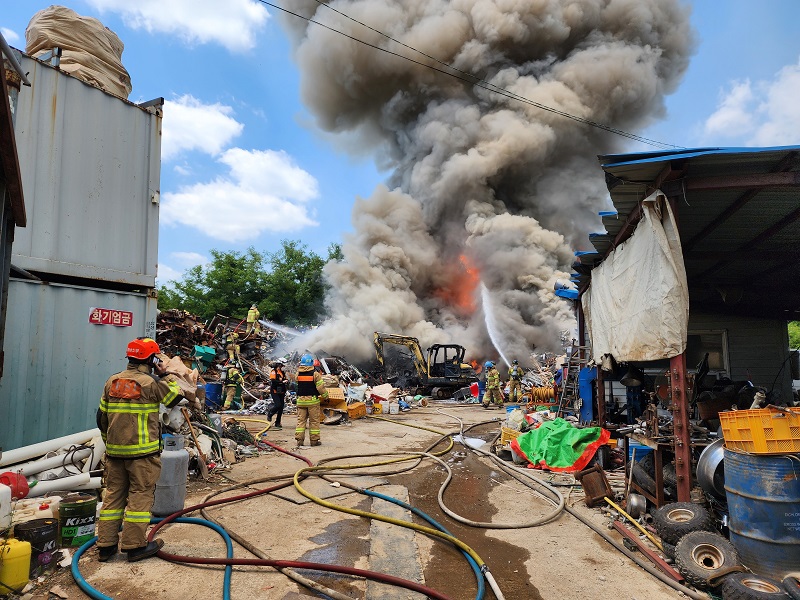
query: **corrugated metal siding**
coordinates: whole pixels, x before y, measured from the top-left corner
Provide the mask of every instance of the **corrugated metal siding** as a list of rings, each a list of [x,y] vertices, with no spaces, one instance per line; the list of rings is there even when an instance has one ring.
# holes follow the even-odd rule
[[[95,414],[103,384],[109,376],[125,367],[125,347],[134,337],[155,334],[156,300],[145,295],[11,279],[10,283],[6,335],[6,375],[0,382],[0,445],[5,448],[14,448],[88,429],[94,426]],[[122,327],[89,324],[88,319],[91,307],[110,308],[134,312],[133,327]]]
[[[775,390],[780,390],[781,398],[786,399],[791,398],[792,383],[788,361],[789,347],[787,323],[783,321],[722,315],[696,314],[690,315],[689,330],[726,330],[728,339],[728,353],[731,372],[729,376],[735,381],[749,380],[756,386],[771,389],[774,381]]]
[[[158,194],[160,186],[161,110],[142,109],[24,55],[21,62],[33,85],[19,94],[15,131],[28,213],[28,228],[19,231],[13,246],[13,264],[29,270],[154,287],[157,264],[158,234]]]

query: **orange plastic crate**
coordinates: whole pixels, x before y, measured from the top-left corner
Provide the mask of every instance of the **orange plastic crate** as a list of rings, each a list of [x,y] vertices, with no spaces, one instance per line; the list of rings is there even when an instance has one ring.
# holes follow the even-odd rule
[[[772,454],[795,453],[800,452],[800,411],[792,409],[791,414],[775,409],[766,408],[761,409],[720,412],[719,417],[726,446],[732,449],[758,454]]]
[[[351,420],[353,420],[361,418],[366,417],[366,405],[362,402],[353,402],[347,406],[348,415]]]

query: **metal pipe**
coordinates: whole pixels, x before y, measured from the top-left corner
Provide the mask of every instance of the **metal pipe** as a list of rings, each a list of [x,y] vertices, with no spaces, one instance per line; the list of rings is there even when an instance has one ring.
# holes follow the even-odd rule
[[[24,85],[31,87],[31,84],[24,73],[20,64],[14,55],[10,47],[1,32],[0,34],[0,48],[16,72],[19,74]]]

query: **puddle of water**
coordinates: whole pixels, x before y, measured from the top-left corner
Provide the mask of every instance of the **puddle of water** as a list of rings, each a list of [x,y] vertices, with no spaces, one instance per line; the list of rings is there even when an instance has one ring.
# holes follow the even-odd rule
[[[484,440],[479,438],[467,437],[465,438],[460,435],[457,435],[453,438],[455,442],[464,444],[472,448],[481,448],[488,443]]]

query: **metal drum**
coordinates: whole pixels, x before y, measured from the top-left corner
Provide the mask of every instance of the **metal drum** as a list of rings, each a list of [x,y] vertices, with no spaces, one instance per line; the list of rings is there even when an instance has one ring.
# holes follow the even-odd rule
[[[724,448],[725,487],[730,517],[730,540],[736,548],[744,565],[757,574],[781,580],[789,574],[800,574],[800,454],[771,455],[749,454]]]

